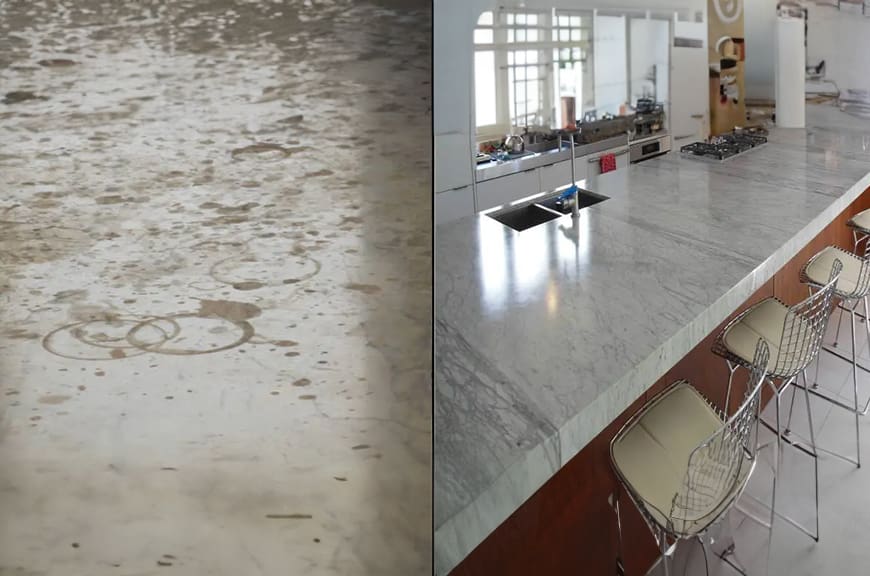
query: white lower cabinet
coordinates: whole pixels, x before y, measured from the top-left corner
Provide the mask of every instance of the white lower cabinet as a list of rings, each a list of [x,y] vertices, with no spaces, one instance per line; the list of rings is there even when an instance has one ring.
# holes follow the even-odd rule
[[[481,182],[477,184],[477,210],[481,211],[498,206],[504,205],[516,200],[539,193],[540,187],[538,169],[534,168],[526,171]]]
[[[435,221],[436,225],[459,219],[463,217],[475,214],[474,205],[474,194],[472,186],[464,186],[435,194]]]
[[[567,160],[546,166],[540,167],[540,192],[550,192],[562,187],[568,187],[571,183],[571,160]],[[585,179],[587,174],[587,163],[584,157],[579,157],[575,159],[575,180],[578,182]]]

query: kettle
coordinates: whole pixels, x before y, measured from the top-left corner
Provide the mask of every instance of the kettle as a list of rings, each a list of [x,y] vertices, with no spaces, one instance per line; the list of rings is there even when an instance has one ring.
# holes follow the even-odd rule
[[[520,135],[512,134],[507,134],[505,141],[505,146],[510,152],[514,153],[518,153],[523,151],[524,143],[523,139]]]

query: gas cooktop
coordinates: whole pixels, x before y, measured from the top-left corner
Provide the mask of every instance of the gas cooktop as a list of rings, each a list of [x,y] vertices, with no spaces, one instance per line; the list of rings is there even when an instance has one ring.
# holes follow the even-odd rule
[[[709,141],[692,143],[681,147],[681,155],[692,158],[716,161],[723,161],[767,143],[767,131],[762,128],[747,129],[737,130],[731,133],[710,138]]]

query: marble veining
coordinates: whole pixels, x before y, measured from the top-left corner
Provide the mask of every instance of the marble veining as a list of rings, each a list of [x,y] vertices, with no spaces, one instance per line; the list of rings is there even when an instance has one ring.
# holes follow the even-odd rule
[[[870,185],[870,123],[828,106],[809,106],[807,130],[774,129],[767,145],[718,165],[684,158],[674,153],[585,181],[586,187],[611,198],[584,210],[576,225],[567,216],[519,234],[484,215],[445,224],[436,228],[435,495],[435,573],[446,574],[465,556],[644,391],[721,322]],[[542,449],[559,457],[557,464],[540,456]],[[537,445],[505,440],[541,438]]]
[[[386,575],[429,574],[432,568],[431,240],[430,5],[418,0],[142,0],[14,0],[0,3],[0,532],[0,574],[36,576],[81,574]]]

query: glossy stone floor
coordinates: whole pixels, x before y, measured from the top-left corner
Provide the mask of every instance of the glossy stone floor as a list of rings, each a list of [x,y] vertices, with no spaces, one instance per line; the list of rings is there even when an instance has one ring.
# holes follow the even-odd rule
[[[430,6],[422,0],[249,0],[101,1],[13,0],[0,3],[0,517],[0,575],[202,574],[253,575],[411,575],[431,572],[431,261]]]

